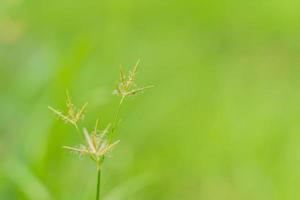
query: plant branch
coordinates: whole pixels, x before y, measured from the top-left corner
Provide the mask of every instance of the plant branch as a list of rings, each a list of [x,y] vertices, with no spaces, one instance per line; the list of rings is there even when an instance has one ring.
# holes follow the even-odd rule
[[[125,96],[122,96],[122,97],[116,111],[115,112],[112,124],[112,127],[110,137],[110,143],[111,141],[113,138],[113,137],[118,125],[119,116],[122,105],[125,99]]]

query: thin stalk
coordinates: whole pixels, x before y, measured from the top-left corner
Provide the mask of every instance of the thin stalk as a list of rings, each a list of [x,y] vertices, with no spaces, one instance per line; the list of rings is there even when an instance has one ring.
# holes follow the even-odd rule
[[[110,138],[110,143],[113,138],[114,133],[117,127],[118,123],[119,116],[122,105],[125,98],[125,97],[124,95],[121,99],[116,111],[114,115],[113,122],[112,121],[112,126]]]
[[[121,99],[117,109],[114,115],[112,126],[111,133],[109,141],[110,144],[111,142],[113,138],[114,137],[112,137],[117,127],[117,123],[119,116],[119,112],[120,114],[121,107],[125,98],[124,95]],[[96,200],[100,200],[100,193],[101,177],[101,169],[98,165],[97,169],[98,173],[97,180],[97,185]],[[104,161],[105,157],[104,155],[103,158],[102,162]]]
[[[99,167],[97,170],[97,175],[98,173],[97,177],[97,181],[96,196],[96,200],[100,200],[100,193],[101,179],[101,170]]]

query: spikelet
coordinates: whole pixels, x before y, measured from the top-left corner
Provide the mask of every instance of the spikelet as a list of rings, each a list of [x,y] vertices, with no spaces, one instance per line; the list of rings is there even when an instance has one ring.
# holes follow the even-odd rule
[[[66,103],[66,105],[68,110],[66,114],[50,106],[47,107],[50,109],[50,110],[64,121],[67,123],[69,123],[75,126],[75,127],[78,131],[78,123],[83,119],[84,115],[84,113],[88,104],[89,103],[85,103],[78,111],[76,108],[74,104],[73,104],[68,91],[66,93],[67,98]]]
[[[120,78],[117,88],[115,89],[113,93],[122,97],[122,100],[123,98],[131,96],[136,95],[143,92],[145,90],[153,87],[155,86],[149,85],[151,86],[138,87],[136,83],[135,84],[136,77],[138,70],[138,68],[140,61],[139,59],[132,69],[128,73],[128,75],[126,75],[124,71],[122,66],[120,66],[120,70],[119,74]]]
[[[100,167],[104,156],[111,150],[112,150],[115,145],[119,143],[119,140],[116,141],[112,143],[110,143],[106,137],[106,135],[108,131],[110,125],[107,126],[104,130],[100,131],[97,130],[98,125],[99,121],[97,119],[96,123],[95,128],[90,134],[86,128],[83,129],[83,132],[85,140],[86,145],[80,145],[80,147],[76,147],[64,146],[63,148],[79,154],[82,156],[88,156],[93,159],[92,160],[96,161],[98,169]]]

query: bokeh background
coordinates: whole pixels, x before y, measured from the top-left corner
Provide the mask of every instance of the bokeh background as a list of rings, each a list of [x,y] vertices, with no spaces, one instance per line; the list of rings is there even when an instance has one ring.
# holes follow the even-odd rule
[[[266,1],[218,0],[185,1],[89,0],[84,1],[64,0],[0,0],[0,199],[7,200],[71,200],[95,199],[96,177],[94,163],[63,150],[62,145],[77,145],[80,141],[74,128],[58,120],[46,107],[50,105],[63,110],[65,105],[65,92],[68,88],[76,105],[89,101],[89,105],[84,125],[89,127],[93,126],[95,117],[100,117],[103,127],[110,121],[118,101],[117,97],[112,95],[112,91],[117,84],[119,65],[123,64],[127,70],[140,58],[141,62],[138,80],[139,85],[153,84],[157,87],[128,100],[122,110],[122,120],[118,136],[121,142],[105,163],[101,188],[103,200],[294,200],[300,198],[300,55],[300,5],[298,0],[270,0]]]

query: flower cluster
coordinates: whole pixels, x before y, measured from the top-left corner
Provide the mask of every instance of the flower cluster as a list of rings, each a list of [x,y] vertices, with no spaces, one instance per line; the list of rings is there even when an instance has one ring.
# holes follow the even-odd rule
[[[84,113],[88,104],[89,103],[85,103],[79,110],[73,104],[68,91],[66,93],[67,99],[66,103],[67,109],[68,109],[67,114],[65,114],[55,109],[50,106],[48,108],[52,111],[59,117],[67,123],[69,123],[75,126],[76,129],[78,129],[78,124],[84,117]]]
[[[138,69],[139,63],[140,62],[139,59],[133,68],[133,69],[128,72],[128,75],[126,75],[124,71],[122,65],[120,68],[120,80],[116,89],[113,93],[122,97],[122,99],[121,101],[126,97],[132,96],[143,92],[145,90],[154,86],[150,85],[151,86],[138,87],[135,82],[135,81]]]
[[[85,128],[82,129],[85,141],[85,144],[82,144],[76,147],[68,146],[64,146],[62,147],[76,153],[82,156],[87,156],[96,162],[98,170],[100,168],[106,154],[111,151],[114,146],[119,143],[119,140],[113,142],[113,136],[118,124],[119,112],[122,104],[125,98],[131,96],[138,94],[142,92],[146,89],[153,87],[153,86],[138,87],[135,82],[138,69],[139,60],[134,67],[126,75],[122,67],[120,69],[120,80],[118,84],[117,89],[113,92],[121,97],[120,102],[112,122],[110,126],[110,123],[104,130],[100,131],[98,130],[99,120],[96,121],[96,124],[94,129],[91,133]],[[64,121],[71,124],[75,127],[78,132],[80,132],[79,127],[79,122],[84,118],[84,114],[86,110],[88,103],[83,104],[79,110],[72,101],[68,91],[66,93],[67,98],[66,103],[67,111],[68,112],[64,113],[52,107],[48,107],[52,112]]]
[[[84,136],[86,145],[81,144],[79,147],[62,146],[64,148],[74,152],[78,153],[82,156],[88,156],[93,160],[96,162],[98,168],[100,168],[104,157],[115,145],[119,143],[119,140],[116,141],[110,144],[107,138],[108,131],[109,133],[110,124],[103,130],[102,131],[98,131],[98,124],[99,120],[97,120],[96,123],[95,128],[91,134],[90,134],[86,128],[83,129]]]

